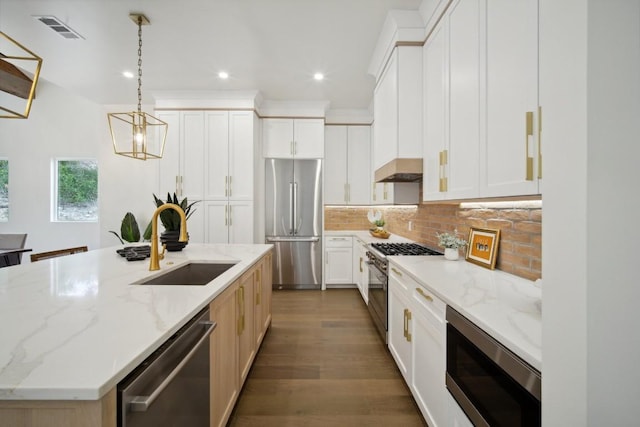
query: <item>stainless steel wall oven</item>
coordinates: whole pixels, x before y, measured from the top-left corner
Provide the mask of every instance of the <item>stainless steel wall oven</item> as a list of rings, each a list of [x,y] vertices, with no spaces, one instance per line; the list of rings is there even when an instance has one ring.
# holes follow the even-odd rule
[[[531,427],[541,425],[541,377],[540,373],[455,310],[447,305],[447,330],[446,387],[475,426]]]

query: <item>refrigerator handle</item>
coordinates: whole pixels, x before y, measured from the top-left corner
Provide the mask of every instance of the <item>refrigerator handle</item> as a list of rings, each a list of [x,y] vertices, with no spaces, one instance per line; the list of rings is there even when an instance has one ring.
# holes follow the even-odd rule
[[[290,235],[294,234],[294,217],[295,213],[294,196],[294,183],[290,181],[289,187],[290,185],[289,198],[289,212],[290,216],[289,227],[289,233]]]
[[[297,215],[298,195],[298,183],[294,181],[293,186],[293,233],[294,235],[298,233],[298,229],[299,227]]]

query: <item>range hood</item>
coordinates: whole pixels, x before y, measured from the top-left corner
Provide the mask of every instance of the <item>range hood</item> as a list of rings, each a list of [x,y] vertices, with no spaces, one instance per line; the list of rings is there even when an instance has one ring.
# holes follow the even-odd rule
[[[397,158],[392,160],[376,170],[374,175],[376,182],[421,182],[423,175],[423,158]]]

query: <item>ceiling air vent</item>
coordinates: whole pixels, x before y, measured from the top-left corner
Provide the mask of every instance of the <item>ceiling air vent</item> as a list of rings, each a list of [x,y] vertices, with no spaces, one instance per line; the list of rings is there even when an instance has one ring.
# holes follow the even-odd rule
[[[84,39],[82,36],[54,16],[32,16],[36,19],[52,29],[57,33],[63,37],[67,39]]]

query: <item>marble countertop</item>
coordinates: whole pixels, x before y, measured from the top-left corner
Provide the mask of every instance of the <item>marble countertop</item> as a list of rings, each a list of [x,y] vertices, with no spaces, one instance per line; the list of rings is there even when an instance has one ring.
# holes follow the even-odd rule
[[[407,272],[412,278],[439,297],[448,305],[455,309],[539,371],[542,371],[542,326],[541,322],[542,294],[541,286],[537,283],[497,270],[490,270],[468,262],[461,258],[456,261],[449,261],[441,257],[418,256],[402,257],[389,257],[389,261]]]
[[[0,269],[0,400],[96,400],[102,397],[168,338],[187,322],[269,250],[272,245],[208,245],[190,244],[181,252],[168,252],[159,272],[148,272],[149,260],[129,262],[115,253],[115,247]],[[205,286],[143,286],[130,283],[159,274],[190,260],[214,262],[238,262],[234,266]]]

